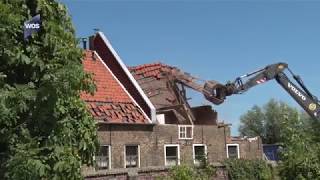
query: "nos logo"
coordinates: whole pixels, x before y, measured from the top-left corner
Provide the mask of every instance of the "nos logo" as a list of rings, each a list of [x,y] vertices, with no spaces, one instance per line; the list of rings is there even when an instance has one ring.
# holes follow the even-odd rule
[[[40,28],[40,24],[38,23],[27,23],[29,24],[25,24],[25,28],[28,29],[39,29]]]

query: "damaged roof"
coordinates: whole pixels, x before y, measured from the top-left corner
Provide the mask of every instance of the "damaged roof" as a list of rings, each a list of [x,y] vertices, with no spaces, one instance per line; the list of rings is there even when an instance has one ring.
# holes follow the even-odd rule
[[[83,61],[83,66],[85,71],[93,74],[93,78],[96,84],[97,89],[94,95],[83,93],[82,92],[81,97],[87,104],[89,110],[96,120],[100,122],[111,123],[128,123],[143,124],[150,123],[150,121],[146,115],[129,94],[124,87],[113,73],[95,51],[86,50]]]
[[[183,86],[186,85],[194,85],[195,78],[188,74],[182,71],[175,67],[160,63],[161,62],[155,62],[157,63],[145,64],[137,66],[129,67],[129,69],[132,74],[156,108],[158,113],[161,113],[165,114],[167,121],[166,123],[173,124],[177,123],[182,124],[216,124],[217,113],[210,108],[212,106],[191,108],[188,103],[188,99],[186,96],[186,92]]]
[[[157,79],[159,79],[165,77],[166,74],[164,74],[174,68],[168,65],[158,62],[154,63],[148,64],[144,64],[142,65],[129,67],[129,69],[134,76],[136,80],[140,80],[144,78],[148,78],[153,77]]]
[[[154,105],[157,110],[171,106],[177,105],[179,104],[177,96],[174,92],[173,87],[169,83],[171,79],[170,73],[175,67],[156,62],[158,63],[145,64],[137,66],[129,67],[129,69],[132,74],[144,91],[145,93]]]

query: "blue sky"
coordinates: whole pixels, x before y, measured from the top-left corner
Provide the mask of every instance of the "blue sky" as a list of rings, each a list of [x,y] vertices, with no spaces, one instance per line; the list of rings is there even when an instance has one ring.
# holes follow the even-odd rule
[[[320,63],[320,1],[239,1],[171,1],[140,1],[62,0],[67,6],[72,17],[78,37],[85,37],[94,33],[93,29],[97,28],[104,32],[124,62],[128,65],[136,65],[158,61],[178,67],[183,70],[203,79],[220,81],[224,83],[246,73],[265,66],[265,65],[281,61],[288,63],[290,68],[300,75],[313,94],[320,96],[320,83],[318,71]],[[301,109],[289,95],[274,81],[269,82],[254,88],[242,95],[230,96],[225,103],[219,106],[212,106],[218,111],[220,120],[233,124],[232,129],[232,135],[238,134],[239,117],[254,105],[263,105],[271,98],[281,100]],[[192,97],[191,104],[196,105],[208,104],[201,94],[192,91],[188,94]]]

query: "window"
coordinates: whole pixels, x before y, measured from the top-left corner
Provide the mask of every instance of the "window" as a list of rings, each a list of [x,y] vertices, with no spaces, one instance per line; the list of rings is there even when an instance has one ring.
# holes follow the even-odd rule
[[[109,145],[103,145],[101,146],[100,147],[99,152],[95,157],[96,162],[97,164],[97,168],[100,169],[110,169],[111,161],[110,155],[111,149]]]
[[[179,139],[192,139],[193,137],[193,126],[191,125],[180,125],[178,126],[179,130]]]
[[[128,145],[126,146],[125,147],[125,167],[128,168],[134,167],[138,167],[140,166],[140,162],[139,157],[140,152],[139,152],[140,150],[138,145]]]
[[[166,166],[170,166],[179,165],[180,163],[180,158],[179,145],[165,145],[164,149],[165,157],[165,164]]]
[[[206,145],[202,144],[194,144],[193,147],[193,155],[194,163],[195,165],[199,165],[205,161],[207,157],[207,150]]]
[[[240,158],[239,145],[240,144],[227,144],[227,158]]]

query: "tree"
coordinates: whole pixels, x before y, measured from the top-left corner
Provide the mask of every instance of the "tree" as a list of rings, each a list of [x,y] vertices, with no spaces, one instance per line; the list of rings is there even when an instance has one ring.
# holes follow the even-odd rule
[[[226,159],[224,163],[228,172],[229,178],[231,180],[268,180],[275,179],[271,166],[268,165],[266,161],[257,159],[250,160],[248,159]]]
[[[281,142],[281,135],[282,125],[284,121],[288,118],[294,119],[298,119],[300,115],[296,109],[291,107],[285,103],[281,102],[272,99],[262,107],[256,105],[250,110],[248,112],[241,116],[240,121],[241,123],[239,129],[240,134],[244,136],[249,136],[251,137],[256,136],[260,136],[264,143],[277,143]]]
[[[265,116],[262,110],[259,106],[255,105],[256,106],[253,106],[251,110],[250,110],[245,114],[240,117],[241,124],[240,125],[239,130],[241,134],[241,135],[251,137],[259,136],[263,138],[264,136],[265,138],[265,131],[264,126],[265,120]]]
[[[0,0],[0,123],[0,151],[1,156],[0,163],[0,179],[81,179],[81,164],[93,164],[93,156],[96,150],[97,144],[96,124],[88,112],[85,104],[80,98],[80,92],[87,92],[93,93],[95,88],[91,76],[83,72],[81,61],[83,55],[81,49],[77,47],[77,42],[71,20],[64,6],[58,2],[50,0]],[[40,13],[42,22],[41,30],[26,41],[23,38],[23,22],[36,15]]]
[[[246,114],[242,116],[241,121],[240,131],[242,135],[250,135],[248,134],[258,135],[263,134],[263,139],[264,143],[278,143],[281,147],[280,156],[279,173],[282,179],[319,179],[320,175],[320,131],[319,133],[320,125],[319,120],[312,119],[304,112],[300,113],[295,109],[282,102],[278,102],[274,100],[270,100],[262,109],[256,106],[249,110]],[[256,131],[256,126],[260,127],[262,121],[263,127],[261,131]]]
[[[304,116],[304,118],[293,119],[288,117],[284,124],[281,135],[283,140],[281,144],[283,148],[281,152],[280,174],[282,179],[319,179],[320,175],[320,154],[319,131],[319,127],[320,123]]]

